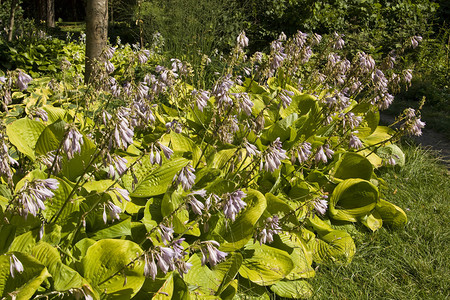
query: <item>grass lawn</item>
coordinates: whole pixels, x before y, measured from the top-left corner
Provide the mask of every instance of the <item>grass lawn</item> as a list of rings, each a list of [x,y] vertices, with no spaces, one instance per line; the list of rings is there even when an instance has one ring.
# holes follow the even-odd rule
[[[382,192],[385,199],[403,208],[408,216],[408,223],[402,231],[385,228],[373,233],[367,231],[354,237],[357,247],[357,251],[351,264],[347,266],[325,265],[318,266],[318,273],[310,282],[315,289],[315,299],[450,299],[450,201],[450,183],[448,170],[437,162],[428,151],[412,146],[405,146],[404,150],[407,157],[407,165],[401,169],[382,170],[381,176],[386,182],[388,188]]]

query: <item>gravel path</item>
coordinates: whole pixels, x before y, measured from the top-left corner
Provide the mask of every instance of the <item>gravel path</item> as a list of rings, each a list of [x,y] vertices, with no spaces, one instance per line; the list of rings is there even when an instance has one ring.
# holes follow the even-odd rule
[[[423,147],[431,149],[436,156],[442,163],[446,165],[450,171],[450,141],[442,134],[434,131],[425,127],[422,131],[422,136],[417,137],[413,137],[416,143],[422,145]],[[396,118],[390,115],[382,114],[380,116],[380,120],[382,124],[392,124]]]

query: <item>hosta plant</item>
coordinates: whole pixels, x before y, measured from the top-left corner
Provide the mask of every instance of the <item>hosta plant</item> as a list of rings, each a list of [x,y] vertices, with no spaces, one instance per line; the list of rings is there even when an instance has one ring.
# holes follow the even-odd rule
[[[145,70],[150,52],[142,48],[119,52],[128,67],[116,74],[114,63],[119,60],[114,48],[107,48],[98,64],[96,79],[88,85],[77,83],[63,73],[62,81],[31,77],[22,70],[10,71],[0,78],[2,100],[0,186],[1,223],[0,230],[0,295],[6,298],[83,298],[87,299],[212,298],[232,299],[250,291],[255,296],[267,298],[269,293],[290,298],[307,298],[313,294],[308,279],[316,275],[315,266],[325,262],[348,264],[357,250],[352,237],[355,222],[375,231],[384,225],[401,228],[407,220],[402,209],[384,200],[380,188],[383,184],[374,171],[379,167],[404,163],[404,155],[394,143],[403,133],[419,134],[423,125],[416,110],[408,109],[398,120],[400,126],[395,129],[379,125],[379,110],[388,107],[399,85],[410,81],[410,71],[394,72],[392,56],[379,68],[370,56],[360,52],[350,62],[336,53],[345,44],[339,34],[324,42],[319,36],[300,33],[288,40],[283,35],[272,43],[270,54],[258,53],[247,59],[245,51],[248,41],[244,33],[240,35],[223,72],[210,88],[192,80],[193,71],[189,64],[173,59],[168,66],[159,66],[140,78],[135,69]],[[326,44],[318,54],[311,51],[320,43]]]

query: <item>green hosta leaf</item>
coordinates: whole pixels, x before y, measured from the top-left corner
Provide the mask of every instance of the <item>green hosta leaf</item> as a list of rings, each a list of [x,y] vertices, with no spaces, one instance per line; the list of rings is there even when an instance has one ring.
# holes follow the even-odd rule
[[[9,248],[15,237],[16,230],[16,226],[11,224],[4,224],[0,226],[0,255],[8,251]]]
[[[382,227],[383,223],[382,219],[380,215],[377,211],[376,208],[371,214],[364,216],[358,220],[365,226],[373,231],[375,231]]]
[[[12,251],[17,251],[25,253],[29,253],[36,243],[37,237],[38,239],[38,234],[37,230],[33,230],[35,231],[29,231],[20,235],[15,237],[15,238],[11,244],[9,250]]]
[[[277,215],[280,219],[285,217],[284,224],[294,227],[299,225],[298,220],[294,214],[292,214],[293,209],[285,200],[280,197],[277,197],[270,193],[266,193],[265,195],[267,202],[267,212],[271,215]]]
[[[291,281],[284,280],[274,283],[270,288],[274,293],[281,297],[289,298],[294,299],[303,299],[312,297],[313,293],[313,289],[309,283],[304,280],[297,280]]]
[[[71,181],[75,181],[76,178],[84,173],[88,167],[90,162],[97,150],[96,146],[90,139],[83,135],[83,143],[81,146],[81,153],[76,153],[73,158],[68,161],[64,159],[62,166],[62,174],[67,177]]]
[[[368,215],[375,207],[378,202],[379,204],[379,193],[377,187],[368,181],[361,179],[347,179],[337,185],[332,194],[329,203],[329,213],[333,219],[338,220],[356,222],[358,218]]]
[[[403,227],[407,222],[407,217],[404,211],[399,207],[389,202],[382,199],[381,199],[379,204],[375,207],[377,213],[378,212],[383,221],[384,224],[397,228]]]
[[[114,223],[110,225],[105,228],[88,235],[90,239],[97,240],[112,238],[116,238],[124,236],[131,236],[131,217],[128,218],[122,221]]]
[[[391,137],[395,132],[395,131],[385,126],[378,126],[374,132],[370,135],[366,137],[361,138],[361,141],[368,145],[374,145],[390,139]]]
[[[64,119],[66,115],[67,111],[61,108],[52,106],[50,105],[45,105],[42,107],[47,113],[48,117],[48,121],[49,123],[53,123],[59,120],[59,119],[64,120]]]
[[[356,250],[356,247],[352,238],[345,230],[336,230],[322,220],[318,216],[314,216],[307,219],[307,223],[314,232],[318,232],[316,237],[313,232],[306,229],[302,230],[302,237],[307,243],[308,248],[311,249],[313,256],[313,260],[318,263],[327,262],[339,262],[345,264],[350,263]]]
[[[221,251],[233,251],[242,248],[252,236],[254,227],[264,212],[267,206],[267,203],[264,195],[257,191],[249,188],[246,192],[247,196],[244,200],[247,204],[246,208],[239,214],[234,222],[228,227],[227,232],[223,234],[223,236],[227,242],[221,245]]]
[[[187,165],[189,161],[186,159],[178,157],[179,158],[173,158],[169,161],[161,166],[155,169],[150,171],[145,177],[142,182],[138,183],[134,191],[131,195],[133,197],[144,197],[144,198],[162,194],[164,194],[169,186],[171,185],[174,177],[181,169]]]
[[[336,165],[333,173],[334,177],[341,179],[358,178],[364,179],[369,181],[373,172],[373,167],[369,160],[363,156],[359,155],[360,154],[352,153],[348,152],[343,154],[340,158]]]
[[[281,107],[280,113],[280,117],[284,118],[292,114],[292,113],[296,113],[301,115],[305,115],[308,111],[312,110],[314,111],[318,111],[317,101],[314,96],[312,96],[308,94],[304,94],[300,95],[294,95],[292,98],[291,106],[290,104],[286,109],[282,108]]]
[[[184,199],[186,194],[180,185],[177,189],[171,187],[165,194],[162,201],[161,206],[161,212],[164,217],[171,215],[175,211],[176,211],[173,216],[173,221],[174,231],[177,233],[183,233],[186,229],[186,224],[189,220],[189,213],[185,208],[177,209],[184,203]]]
[[[396,163],[396,165],[398,165],[402,168],[405,164],[405,156],[403,152],[398,146],[394,144],[391,144],[377,149],[377,155],[382,158],[384,159],[388,159],[391,157],[393,157]]]
[[[201,265],[201,260],[198,255],[192,255],[188,262],[192,264],[190,271],[184,276],[185,281],[194,287],[193,294],[201,294],[202,296],[213,295],[218,295],[225,291],[231,281],[235,278],[242,263],[242,256],[238,253],[229,253],[226,260],[217,265],[211,270],[209,267]]]
[[[214,275],[222,280],[220,285],[217,289],[216,295],[218,295],[225,291],[229,285],[235,278],[242,264],[243,259],[241,253],[230,253],[227,257],[226,261],[219,264],[213,269]]]
[[[11,297],[11,294],[15,296],[15,299],[31,299],[39,287],[45,279],[51,276],[46,267],[30,255],[18,252],[12,252],[0,256],[0,296],[7,298]],[[10,259],[11,255],[13,253],[22,264],[24,269],[22,273],[16,273],[13,279],[10,273]]]
[[[84,277],[100,292],[106,291],[109,299],[129,299],[138,292],[144,282],[145,278],[143,274],[144,268],[144,262],[140,259],[135,259],[144,252],[138,245],[131,241],[125,240],[104,239],[97,242],[88,248],[85,256],[82,260],[82,272]]]
[[[275,139],[279,137],[282,142],[290,137],[290,128],[298,118],[298,114],[296,113],[292,113],[292,114],[275,123],[268,128],[269,129],[264,130],[261,136],[261,140],[265,143],[269,143],[274,141]]]
[[[382,159],[376,154],[372,151],[368,149],[365,149],[358,152],[359,153],[368,159],[371,164],[372,164],[374,168],[378,168],[378,167],[382,166]]]
[[[195,254],[189,258],[188,263],[192,264],[192,266],[188,273],[184,277],[185,281],[192,286],[191,290],[194,295],[199,295],[203,296],[210,295],[214,295],[221,283],[221,280],[215,277],[213,271],[207,266],[202,266],[200,257]]]
[[[193,165],[197,164],[197,163],[200,158],[201,154],[201,150],[195,142],[188,137],[182,134],[174,133],[176,132],[172,131],[167,135],[170,139],[170,145],[173,151],[176,152],[191,152],[192,154]]]
[[[160,289],[155,294],[152,299],[159,300],[167,300],[171,299],[176,300],[189,300],[189,294],[187,286],[183,279],[178,273],[171,272],[166,280]]]
[[[243,254],[244,260],[239,272],[241,276],[248,279],[256,284],[265,286],[274,284],[287,276],[294,267],[294,265],[289,254],[282,250],[265,245],[261,245],[257,244],[247,244]]]
[[[37,141],[35,150],[37,155],[45,155],[49,152],[55,150],[59,148],[64,137],[66,129],[65,128],[66,123],[61,120],[53,123],[47,126],[42,132],[39,137]]]
[[[297,280],[297,279],[314,277],[315,273],[314,269],[311,266],[313,261],[313,257],[311,251],[309,251],[305,242],[300,238],[296,234],[287,232],[283,232],[278,235],[283,244],[291,248],[293,250],[288,251],[294,264],[294,267],[291,271],[286,277],[286,279],[291,280]],[[286,247],[277,247],[283,249]]]
[[[35,159],[35,154],[34,150],[39,137],[45,128],[45,124],[30,119],[26,117],[15,121],[11,123],[6,126],[6,132],[8,136],[11,143],[22,153],[26,155],[33,160]]]
[[[61,209],[68,198],[72,190],[72,186],[65,181],[59,178],[54,178],[58,180],[59,184],[58,188],[52,192],[56,195],[44,204],[46,204],[46,209],[42,211],[43,216],[48,220],[49,220]],[[79,201],[71,199],[67,203],[61,213],[57,221],[58,224],[62,225],[66,224],[69,220],[69,216],[73,213],[79,210]]]
[[[91,288],[90,289],[92,292],[93,290],[86,281],[82,278],[80,274],[71,268],[66,265],[62,263],[59,251],[51,245],[44,242],[41,242],[33,248],[32,253],[33,256],[44,265],[45,265],[52,276],[54,282],[54,286],[55,290],[60,291],[66,291],[73,288],[80,288],[84,285]]]
[[[349,234],[345,231],[338,230],[334,230],[327,234],[315,239],[315,243],[313,243],[312,248],[314,260],[315,262],[320,263],[328,261],[339,262],[346,264],[350,263],[356,251],[356,247],[353,240]]]
[[[221,150],[213,155],[209,164],[212,168],[220,169],[224,168],[237,153],[238,153],[237,148],[233,148],[229,149]]]

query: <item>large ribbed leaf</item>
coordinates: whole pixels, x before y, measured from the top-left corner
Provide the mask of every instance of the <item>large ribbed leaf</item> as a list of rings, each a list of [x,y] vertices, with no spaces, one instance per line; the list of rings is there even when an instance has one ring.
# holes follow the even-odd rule
[[[135,243],[127,240],[121,240],[105,239],[97,242],[88,248],[85,257],[81,260],[83,277],[90,282],[94,288],[101,292],[105,291],[109,299],[129,299],[138,292],[144,282],[145,278],[143,274],[144,268],[144,264],[141,259],[137,259],[143,252],[141,248]]]
[[[284,245],[285,245],[293,249],[289,253],[294,264],[294,267],[291,271],[286,277],[286,279],[291,280],[297,280],[297,279],[314,277],[315,273],[314,269],[311,267],[313,260],[312,252],[308,250],[305,242],[299,237],[296,234],[287,232],[283,232],[279,234],[279,236]]]
[[[133,197],[149,197],[157,195],[164,194],[173,181],[174,177],[181,169],[187,165],[189,161],[185,158],[177,157],[178,158],[173,158],[166,163],[161,166],[154,169],[149,169],[147,174],[142,181],[137,184],[136,187],[131,195]]]
[[[356,251],[356,247],[352,238],[345,230],[336,230],[316,216],[312,216],[306,220],[309,227],[315,232],[317,232],[317,236],[311,231],[304,229],[303,232],[303,237],[307,243],[308,248],[311,249],[313,255],[313,259],[316,263],[329,262],[339,262],[345,264],[350,263]]]
[[[44,155],[53,150],[57,149],[61,146],[61,142],[64,138],[66,129],[65,130],[66,122],[60,120],[47,126],[42,132],[39,137],[37,141],[35,150],[37,155]]]
[[[0,256],[0,296],[10,300],[10,294],[14,294],[16,299],[30,299],[45,279],[51,276],[46,267],[30,255],[18,252],[12,252]],[[11,254],[14,254],[23,266],[23,272],[21,273],[16,272],[13,279],[10,273],[10,260]]]
[[[336,164],[333,174],[336,178],[342,179],[359,178],[367,180],[370,180],[373,171],[373,167],[369,160],[363,156],[356,153],[347,152],[342,155]]]
[[[401,149],[396,145],[395,144],[391,144],[377,149],[377,152],[376,152],[378,156],[384,159],[388,159],[392,157],[395,160],[396,164],[402,167],[405,165],[405,155]]]
[[[170,146],[174,152],[191,152],[192,156],[193,164],[196,165],[201,155],[201,150],[195,142],[189,138],[182,134],[174,133],[176,132],[172,131],[165,138],[170,137]]]
[[[370,135],[361,139],[364,143],[370,145],[374,145],[387,140],[396,132],[394,130],[388,127],[384,126],[378,126],[374,132]]]
[[[304,299],[312,297],[313,293],[313,289],[309,283],[304,280],[295,280],[293,281],[283,280],[274,284],[270,288],[274,293],[281,297],[289,298],[294,299]]]
[[[356,222],[359,218],[369,214],[375,207],[379,200],[379,193],[377,187],[368,181],[361,179],[348,179],[338,184],[338,186],[334,189],[329,202],[329,213],[333,219],[338,220]]]
[[[242,277],[246,278],[255,283],[262,286],[271,285],[286,277],[294,267],[294,265],[289,254],[285,251],[265,245],[266,244],[261,245],[258,243],[254,244],[247,244],[243,254],[244,260],[239,272]]]
[[[191,256],[188,262],[192,264],[190,271],[184,276],[185,281],[195,288],[194,294],[205,296],[210,295],[218,295],[224,291],[237,274],[242,262],[242,256],[238,253],[229,253],[226,260],[215,266],[212,270],[207,266],[202,266],[200,258],[198,255]]]
[[[7,125],[6,132],[8,136],[11,143],[22,153],[26,155],[33,160],[35,159],[35,147],[39,137],[45,128],[45,126],[43,123],[29,119],[30,118],[25,117]]]
[[[45,242],[41,242],[32,249],[32,255],[39,261],[44,265],[45,265],[52,276],[55,290],[60,291],[66,291],[73,288],[81,288],[83,285],[88,286],[90,285],[82,278],[80,274],[71,268],[66,265],[62,263],[58,250],[51,245]]]
[[[42,108],[47,112],[48,120],[49,123],[52,123],[58,121],[59,119],[63,120],[66,115],[67,111],[61,108],[52,106],[50,105],[44,105]]]
[[[226,251],[233,251],[242,248],[252,236],[254,227],[265,210],[267,206],[266,198],[258,190],[248,189],[246,192],[247,196],[244,200],[247,204],[246,208],[241,212],[236,219],[227,229],[223,236],[227,242],[222,244],[221,250]]]
[[[404,211],[399,207],[393,204],[382,199],[381,199],[379,204],[376,206],[375,210],[378,212],[384,223],[395,228],[403,227],[407,222],[407,217]]]

